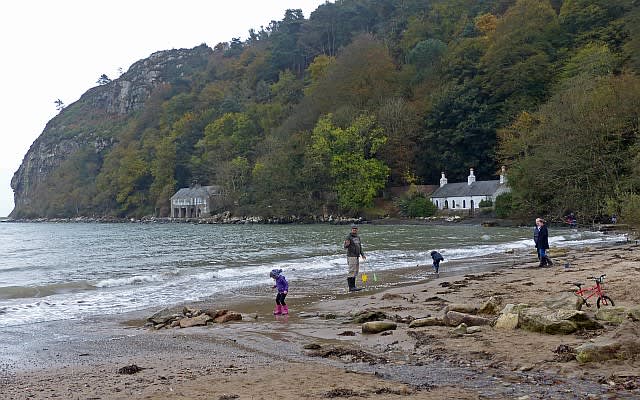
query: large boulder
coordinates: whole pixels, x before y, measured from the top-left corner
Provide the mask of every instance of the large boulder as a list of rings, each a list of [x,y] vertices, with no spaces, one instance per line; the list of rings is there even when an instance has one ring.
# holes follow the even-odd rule
[[[614,331],[599,337],[576,348],[577,353],[576,358],[579,362],[584,363],[596,361],[603,361],[613,359],[624,360],[637,358],[640,353],[640,322],[636,321],[625,321]]]
[[[595,319],[601,321],[607,322],[616,325],[618,325],[624,322],[629,314],[629,311],[622,307],[608,307],[598,309],[595,313]]]
[[[467,314],[455,311],[448,311],[444,317],[444,321],[445,325],[450,326],[458,326],[463,323],[467,326],[471,326],[488,325],[491,323],[491,319],[469,314]]]
[[[552,310],[545,307],[539,307],[535,308],[527,308],[522,310],[519,314],[519,327],[524,330],[555,335],[556,334],[570,334],[580,329],[598,329],[603,327],[599,323],[589,318],[587,314],[581,311],[561,309],[562,310]]]
[[[397,325],[395,322],[383,321],[373,321],[367,322],[362,324],[362,334],[374,334],[390,330],[394,330],[397,329]]]
[[[239,312],[229,311],[225,313],[214,318],[214,322],[219,323],[224,323],[232,321],[238,321],[242,320],[242,316]]]
[[[201,314],[197,316],[190,318],[182,318],[179,322],[180,328],[187,328],[195,326],[203,326],[207,324],[207,322],[211,321],[212,319],[209,315],[205,314]]]
[[[491,296],[478,310],[478,314],[483,314],[494,315],[498,314],[502,306],[503,302],[502,298],[495,296]]]
[[[508,330],[515,330],[519,325],[519,314],[515,313],[504,313],[499,316],[496,322],[494,327],[497,329]]]
[[[565,292],[560,295],[552,298],[547,299],[543,301],[544,306],[550,309],[556,310],[565,309],[576,310],[580,310],[583,303],[582,299],[571,292]]]
[[[508,304],[504,307],[500,313],[501,314],[514,313],[518,314],[523,310],[531,307],[530,305],[522,303],[518,303],[520,304]]]

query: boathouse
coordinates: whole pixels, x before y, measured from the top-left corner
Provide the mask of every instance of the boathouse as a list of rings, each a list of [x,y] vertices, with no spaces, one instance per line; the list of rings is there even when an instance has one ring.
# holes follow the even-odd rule
[[[201,186],[197,184],[188,188],[182,188],[175,193],[171,198],[171,218],[199,218],[209,216],[221,202],[222,196],[222,190],[220,186]]]

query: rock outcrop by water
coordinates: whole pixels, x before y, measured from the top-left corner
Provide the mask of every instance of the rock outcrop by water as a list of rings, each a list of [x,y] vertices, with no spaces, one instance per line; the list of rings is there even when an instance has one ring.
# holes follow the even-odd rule
[[[58,115],[48,122],[42,133],[33,143],[13,177],[11,183],[14,193],[15,207],[10,216],[17,217],[36,215],[40,216],[45,215],[46,196],[52,196],[56,191],[55,183],[50,180],[57,168],[66,162],[73,162],[73,156],[82,152],[101,157],[109,151],[116,141],[116,134],[127,122],[130,117],[141,110],[154,91],[165,84],[178,84],[185,71],[205,66],[212,50],[204,44],[192,49],[177,49],[157,52],[145,59],[134,63],[126,73],[106,84],[89,89],[80,99],[62,110]]]
[[[145,326],[155,330],[173,328],[188,328],[196,326],[205,326],[212,323],[224,323],[232,321],[239,321],[243,319],[240,313],[223,309],[201,309],[187,306],[178,311],[174,308],[160,310],[151,316],[147,318],[147,322]]]

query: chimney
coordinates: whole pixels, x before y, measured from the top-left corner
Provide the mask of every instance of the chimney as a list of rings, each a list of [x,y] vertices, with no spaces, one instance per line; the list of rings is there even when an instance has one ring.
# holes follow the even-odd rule
[[[503,165],[501,168],[500,179],[500,184],[504,184],[507,182],[506,171],[506,166]]]
[[[476,181],[473,168],[470,168],[470,175],[468,177],[468,185],[470,185]]]
[[[445,176],[445,172],[442,172],[441,175],[440,183],[440,187],[442,187],[448,183],[448,181],[446,177]]]

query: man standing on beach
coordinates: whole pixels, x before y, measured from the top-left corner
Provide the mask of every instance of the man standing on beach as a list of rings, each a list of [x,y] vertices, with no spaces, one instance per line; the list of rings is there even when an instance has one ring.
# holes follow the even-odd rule
[[[348,277],[347,279],[350,292],[362,290],[361,288],[357,288],[355,283],[359,270],[359,257],[361,256],[363,260],[367,259],[363,252],[360,238],[358,235],[358,226],[354,224],[351,227],[351,231],[344,240],[344,248],[347,249]]]
[[[547,228],[545,224],[545,220],[541,218],[536,218],[536,226],[534,230],[534,241],[540,261],[539,267],[553,266],[553,264],[549,258],[546,254],[546,250],[550,249],[549,248],[548,239],[548,232]]]

